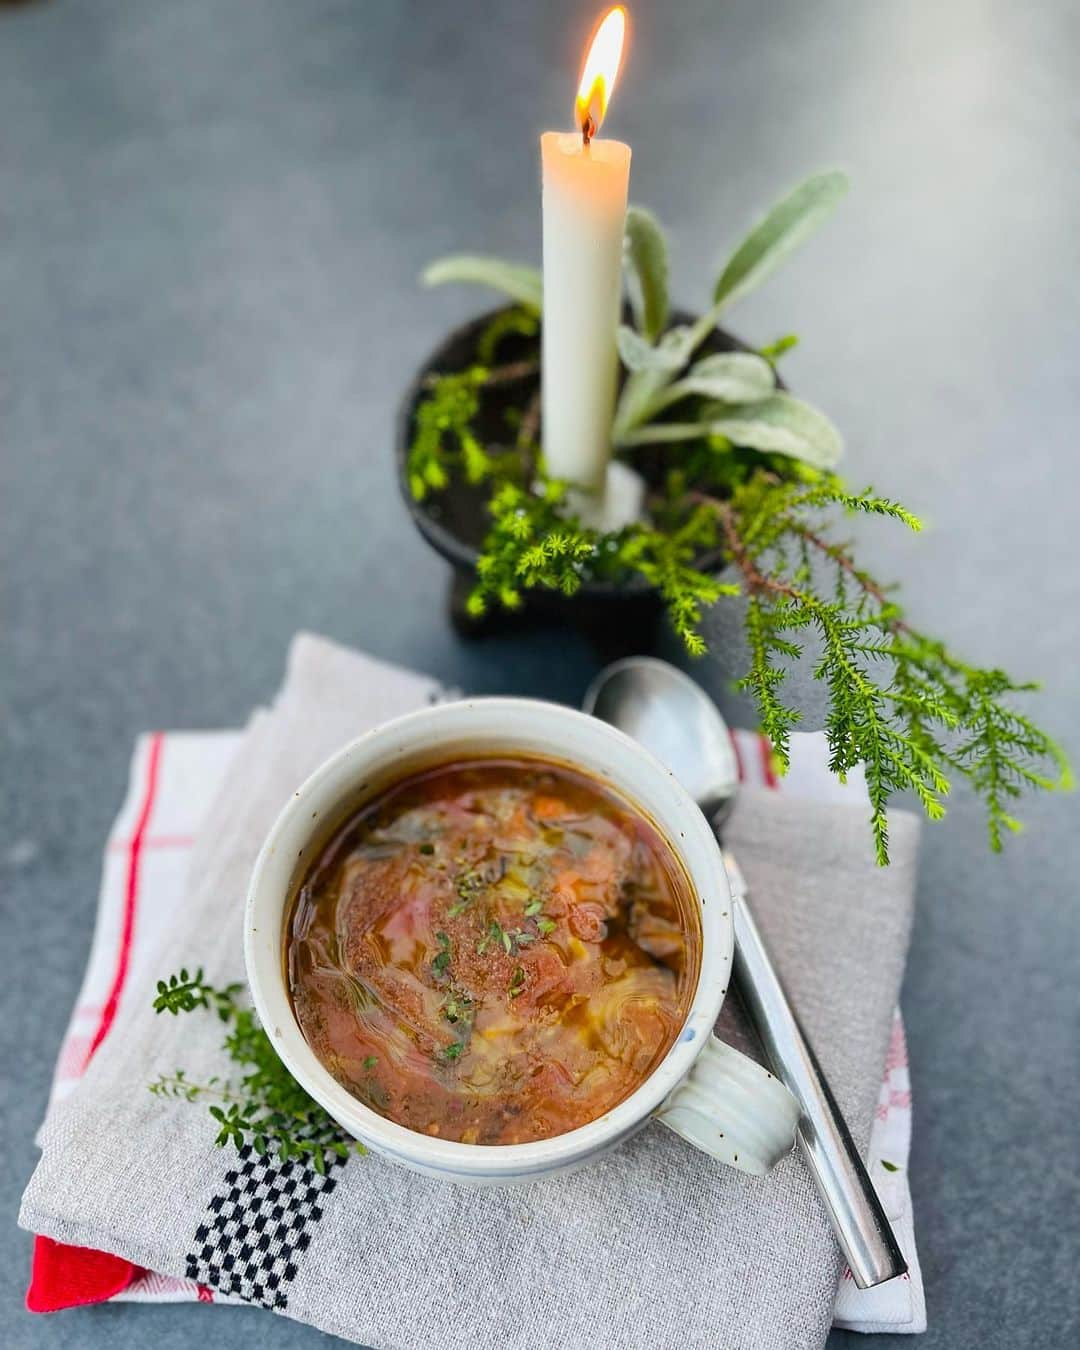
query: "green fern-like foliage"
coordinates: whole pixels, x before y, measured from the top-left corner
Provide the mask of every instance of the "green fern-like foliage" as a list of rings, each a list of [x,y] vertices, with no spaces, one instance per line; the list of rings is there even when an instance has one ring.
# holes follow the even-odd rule
[[[869,492],[852,493],[835,479],[807,485],[782,482],[760,472],[714,509],[723,523],[729,552],[748,598],[746,631],[751,654],[750,669],[740,683],[755,695],[763,727],[785,767],[790,733],[800,716],[782,697],[787,664],[803,656],[803,634],[812,630],[821,650],[813,674],[828,686],[829,706],[826,728],[832,770],[842,777],[859,765],[865,775],[878,860],[884,864],[888,858],[887,805],[893,793],[907,790],[917,797],[931,821],[942,818],[953,776],[965,777],[985,801],[991,847],[999,852],[1005,831],[1020,828],[1008,808],[1025,788],[1069,787],[1072,779],[1064,756],[1053,740],[1007,703],[1006,696],[1035,687],[1013,681],[1001,670],[983,670],[955,658],[944,645],[915,630],[879,582],[858,566],[848,548],[822,533],[830,509],[891,517],[916,530],[920,523],[899,504]]]
[[[656,588],[665,604],[672,627],[692,656],[703,656],[707,648],[700,631],[703,610],[723,597],[739,594],[739,585],[723,581],[701,567],[699,561],[704,551],[716,547],[716,531],[713,513],[703,505],[690,511],[684,521],[668,533],[658,529],[636,529],[626,531],[615,553],[615,566],[638,574]]]
[[[493,599],[509,610],[520,607],[522,590],[542,587],[571,595],[580,587],[586,565],[596,552],[598,536],[559,512],[565,491],[561,484],[547,481],[540,492],[505,482],[495,492],[488,507],[493,521],[477,566],[477,582],[467,605],[474,618],[482,616]]]
[[[694,510],[683,524],[669,533],[656,528],[635,527],[608,535],[585,527],[565,507],[566,485],[545,478],[541,492],[506,483],[499,487],[488,506],[493,522],[477,564],[477,583],[467,603],[470,613],[479,619],[494,601],[511,610],[520,607],[523,591],[542,587],[573,596],[585,578],[624,580],[636,575],[658,589],[666,605],[670,621],[692,655],[703,655],[707,647],[700,632],[702,610],[724,596],[739,594],[739,585],[720,581],[697,564],[703,547],[715,544],[718,528],[709,508]]]
[[[415,498],[420,501],[432,490],[439,490],[448,486],[452,472],[458,467],[468,482],[479,483],[491,470],[491,461],[471,427],[480,405],[479,391],[487,376],[486,367],[477,365],[465,371],[441,377],[433,387],[431,397],[422,403],[417,412],[414,438],[409,455],[408,469],[410,488]]]
[[[597,531],[584,524],[565,485],[545,477],[538,423],[538,319],[543,287],[535,270],[469,254],[441,261],[425,273],[426,282],[467,281],[503,289],[517,304],[494,319],[477,343],[478,365],[436,376],[417,412],[407,468],[415,497],[441,491],[454,477],[490,487],[488,532],[479,556],[469,611],[478,618],[494,605],[516,610],[529,590],[548,589],[571,595],[587,581],[647,584],[656,590],[689,654],[705,653],[701,624],[706,607],[739,596],[750,660],[739,684],[752,696],[781,768],[787,765],[791,735],[801,717],[785,691],[789,671],[813,646],[813,674],[828,690],[826,732],[832,770],[841,777],[862,767],[878,861],[888,862],[888,803],[896,793],[912,793],[931,820],[941,819],[953,781],[964,779],[985,802],[990,846],[996,851],[1019,825],[1012,808],[1024,790],[1071,787],[1070,770],[1058,746],[1013,704],[1035,686],[961,661],[945,644],[915,630],[887,588],[860,565],[834,528],[846,515],[869,514],[917,531],[920,523],[904,506],[871,491],[854,491],[836,475],[842,441],[827,415],[778,387],[777,364],[798,340],[790,333],[753,352],[708,352],[709,339],[726,308],[762,283],[833,209],[847,189],[843,174],[815,174],[780,200],[730,253],[702,316],[691,325],[669,327],[668,252],[662,229],[653,214],[631,207],[627,222],[628,300],[637,327],[619,326],[616,343],[625,373],[611,431],[615,453],[632,466],[653,455],[647,511],[643,518],[616,532]],[[509,382],[522,386],[512,447],[484,445],[475,429],[490,391]],[[526,359],[498,367],[500,345],[510,335],[533,345]]]

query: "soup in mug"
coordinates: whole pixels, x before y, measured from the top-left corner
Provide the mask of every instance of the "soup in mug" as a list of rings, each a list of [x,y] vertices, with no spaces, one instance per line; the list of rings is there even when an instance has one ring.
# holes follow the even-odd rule
[[[482,1144],[514,1144],[556,1136],[600,1117],[639,1087],[673,1045],[689,1009],[698,977],[701,932],[694,895],[678,858],[656,828],[613,792],[570,768],[533,759],[501,758],[455,762],[408,777],[358,809],[319,850],[299,883],[285,926],[286,977],[299,1027],[321,1062],[346,1089],[375,1111],[410,1129],[451,1140]]]

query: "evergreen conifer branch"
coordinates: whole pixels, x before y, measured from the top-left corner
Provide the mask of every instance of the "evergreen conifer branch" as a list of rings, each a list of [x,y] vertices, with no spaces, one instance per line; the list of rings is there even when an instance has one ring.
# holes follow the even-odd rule
[[[853,494],[826,481],[800,490],[760,473],[730,500],[715,502],[733,563],[741,575],[748,597],[747,631],[751,665],[741,684],[756,698],[763,729],[772,739],[781,765],[786,765],[789,733],[800,715],[779,696],[788,661],[802,654],[789,635],[807,627],[815,630],[823,650],[813,673],[828,689],[827,737],[831,770],[842,777],[861,764],[866,782],[877,856],[881,864],[888,862],[887,803],[896,792],[913,792],[931,821],[943,817],[952,773],[964,777],[985,803],[991,848],[1000,851],[1004,833],[1020,827],[1008,808],[1025,788],[1066,788],[1073,784],[1067,761],[1053,740],[1005,701],[1008,695],[1028,691],[1033,685],[1015,682],[999,670],[984,670],[967,664],[913,628],[882,585],[856,564],[847,548],[824,537],[811,514],[830,505],[892,517],[918,529],[918,521],[898,504],[868,492]],[[854,587],[854,596],[835,587],[801,556],[795,568],[785,564],[791,539],[810,546],[833,573]]]

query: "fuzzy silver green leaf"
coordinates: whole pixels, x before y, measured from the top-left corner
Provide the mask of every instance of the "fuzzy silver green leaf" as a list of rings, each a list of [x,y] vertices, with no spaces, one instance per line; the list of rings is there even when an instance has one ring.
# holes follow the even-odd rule
[[[529,310],[537,313],[541,312],[543,291],[542,274],[539,269],[484,255],[459,254],[447,256],[430,264],[421,275],[422,284],[430,287],[450,283],[473,284],[489,287],[504,293]]]
[[[826,220],[848,191],[848,178],[837,169],[817,173],[806,179],[772,207],[735,250],[722,270],[714,291],[714,305],[726,307],[755,289],[770,276],[803,241]]]
[[[625,434],[620,443],[625,446],[659,443],[673,443],[717,436],[734,445],[796,459],[822,471],[833,468],[842,454],[842,441],[836,428],[824,414],[810,405],[783,393],[775,393],[761,402],[738,405],[715,404],[705,410],[698,421],[679,423],[649,423]]]
[[[626,213],[624,251],[625,261],[633,283],[628,290],[637,328],[650,343],[655,343],[663,332],[667,322],[669,306],[669,267],[667,241],[661,226],[655,216],[644,208],[631,205]]]
[[[675,382],[656,399],[651,410],[652,415],[686,396],[698,395],[708,399],[731,404],[751,404],[769,398],[775,387],[775,374],[768,361],[753,353],[732,352],[711,355],[695,363],[683,378]]]
[[[678,370],[684,363],[686,357],[671,343],[653,346],[645,338],[624,323],[618,327],[616,333],[616,344],[621,360],[628,370],[632,372],[655,370],[669,372]]]

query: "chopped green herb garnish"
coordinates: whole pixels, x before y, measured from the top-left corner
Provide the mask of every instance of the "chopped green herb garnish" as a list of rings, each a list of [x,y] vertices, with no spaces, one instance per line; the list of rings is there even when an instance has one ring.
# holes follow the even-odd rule
[[[473,1008],[473,1000],[468,994],[454,991],[448,995],[443,1005],[443,1014],[449,1022],[454,1023],[466,1020],[472,1016]]]
[[[433,844],[425,842],[419,845],[419,853],[428,856],[433,855],[435,851]]]
[[[514,970],[509,988],[509,998],[515,998],[523,991],[526,981],[525,972],[522,966],[517,966]]]
[[[882,1158],[881,1164],[887,1171],[895,1173],[901,1169],[896,1164]]]
[[[502,927],[498,920],[491,920],[486,933],[477,945],[476,953],[482,955],[492,942],[503,945],[508,953],[511,951],[511,941],[509,936]]]
[[[556,922],[548,918],[539,918],[537,921],[537,928],[542,935],[547,935],[554,931],[557,926]]]
[[[465,1047],[464,1042],[456,1042],[439,1050],[439,1057],[447,1061],[453,1061],[460,1057]]]
[[[370,1070],[375,1067],[378,1061],[376,1056],[370,1055],[363,1060],[362,1067],[366,1070]]]
[[[537,940],[536,934],[524,929],[507,930],[496,920],[491,920],[484,936],[477,945],[477,954],[483,954],[491,944],[501,945],[507,954],[513,954],[521,948],[529,945]],[[549,931],[556,926],[550,921],[538,920],[537,922],[542,931]],[[551,927],[546,930],[541,926],[547,921]]]
[[[440,949],[432,961],[432,971],[439,976],[446,975],[451,957],[450,940],[445,932],[440,931],[435,934],[440,945]]]
[[[539,914],[543,906],[543,900],[539,898],[533,898],[525,908],[524,913],[526,917],[531,917]]]
[[[476,870],[466,870],[457,876],[454,883],[459,900],[448,910],[449,917],[456,917],[469,907],[485,887],[485,880]]]

